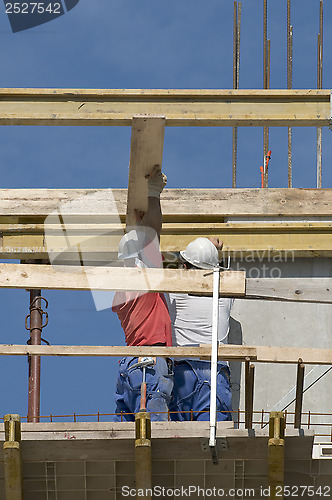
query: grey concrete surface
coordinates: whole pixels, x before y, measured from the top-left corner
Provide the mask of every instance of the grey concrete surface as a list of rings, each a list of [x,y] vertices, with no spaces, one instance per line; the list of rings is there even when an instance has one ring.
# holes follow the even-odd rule
[[[242,338],[242,343],[246,345],[263,345],[293,347],[307,347],[332,348],[332,306],[325,304],[315,304],[276,302],[236,299],[232,311],[232,318],[230,336],[230,343],[234,343]],[[256,364],[254,410],[261,411],[282,410],[295,398],[296,373],[297,367],[288,365]],[[249,277],[253,269],[262,276],[263,266],[278,268],[282,277],[332,277],[332,258],[302,259],[298,258],[287,262],[274,262],[267,260],[250,262],[244,261],[232,262],[232,268],[245,268]],[[315,384],[304,393],[303,412],[332,413],[332,370],[327,366],[307,366],[305,370],[305,388],[313,383]],[[332,415],[319,416],[307,414],[303,416],[303,426],[307,428],[309,418],[310,428],[313,423],[316,434],[322,433],[331,435],[332,423]],[[239,364],[232,363],[233,399],[233,409],[237,408],[239,396],[238,385],[240,378],[240,409],[244,409],[244,391],[243,368],[241,380],[239,375],[240,369]],[[294,412],[294,403],[287,407],[288,412]],[[331,423],[327,426],[317,425],[319,423]],[[289,415],[289,420],[294,419],[293,415]],[[320,440],[331,439],[323,436]]]

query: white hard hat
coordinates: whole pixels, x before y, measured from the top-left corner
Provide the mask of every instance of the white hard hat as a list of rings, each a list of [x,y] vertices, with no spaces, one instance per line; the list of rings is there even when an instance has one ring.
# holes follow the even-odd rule
[[[218,259],[218,251],[214,244],[207,238],[199,237],[193,241],[188,244],[185,250],[180,251],[180,255],[187,261],[191,264],[199,268],[204,269],[210,269],[214,266],[217,266],[219,262]]]
[[[118,254],[118,259],[125,259],[134,258],[139,256],[139,252],[144,248],[145,244],[146,236],[144,231],[133,229],[124,235],[121,239],[119,243]]]
[[[122,237],[119,243],[118,254],[118,258],[123,260],[128,259],[138,258],[148,267],[162,267],[162,259],[159,247],[159,240],[156,232],[153,228],[145,226],[139,229],[132,229]]]

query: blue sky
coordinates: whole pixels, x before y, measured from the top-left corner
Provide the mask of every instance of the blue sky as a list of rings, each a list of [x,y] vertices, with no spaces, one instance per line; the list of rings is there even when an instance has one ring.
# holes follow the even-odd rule
[[[1,87],[94,88],[232,88],[233,0],[184,1],[134,0],[81,0],[73,10],[54,21],[24,32],[12,34],[3,4],[0,3]],[[127,186],[130,140],[130,127],[1,127],[0,134],[1,187],[6,188],[115,188]],[[42,358],[42,415],[53,414],[109,412],[113,410],[113,393],[117,368],[115,359]],[[231,128],[166,128],[163,166],[169,180],[168,187],[231,187]],[[109,310],[96,312],[91,294],[87,292],[52,292],[44,293],[49,302],[49,325],[42,334],[52,344],[123,345],[123,335],[117,319]],[[319,0],[292,0],[292,20],[294,37],[293,88],[315,88]],[[262,88],[262,0],[242,0],[242,13],[240,88]],[[286,88],[286,0],[269,0],[269,37],[271,41],[271,88]],[[27,362],[25,358],[2,358],[0,368],[2,379],[7,381],[0,402],[0,416],[10,412],[25,415],[27,411]],[[307,128],[293,129],[293,187],[316,187],[316,130]],[[259,167],[262,162],[262,128],[240,128],[239,133],[238,156],[238,187],[258,187],[260,183]],[[0,291],[2,316],[0,343],[25,343],[28,337],[24,324],[29,298],[25,291]],[[287,187],[287,132],[285,128],[273,128],[270,134],[271,161],[269,187]],[[324,65],[323,88],[331,88],[332,4],[324,1]],[[332,176],[328,161],[332,153],[330,132],[327,128],[323,133],[323,187],[332,187]]]

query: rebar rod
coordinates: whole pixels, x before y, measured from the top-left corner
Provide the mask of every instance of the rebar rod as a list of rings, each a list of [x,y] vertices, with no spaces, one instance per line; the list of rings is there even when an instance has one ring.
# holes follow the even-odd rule
[[[317,46],[317,88],[322,90],[323,70],[323,0],[320,0],[319,23],[319,30]],[[318,127],[317,130],[317,188],[322,188],[322,127]]]
[[[287,89],[292,89],[292,68],[293,46],[293,28],[291,25],[291,0],[287,0]],[[288,188],[292,188],[292,128],[288,126]]]
[[[270,45],[270,40],[267,39],[267,21],[268,17],[267,8],[268,7],[267,0],[263,0],[263,89],[269,89],[270,79],[269,75],[270,73],[269,61]],[[263,164],[265,164],[265,160],[267,153],[269,149],[269,128],[265,126],[263,128]],[[264,170],[263,179],[263,187],[266,188],[268,187],[268,174],[267,170]]]
[[[237,4],[234,0],[233,30],[233,88],[238,90],[239,86],[240,55],[240,41],[241,19],[241,3]],[[237,172],[237,154],[238,132],[238,128],[233,126],[232,147],[232,187],[236,188]]]

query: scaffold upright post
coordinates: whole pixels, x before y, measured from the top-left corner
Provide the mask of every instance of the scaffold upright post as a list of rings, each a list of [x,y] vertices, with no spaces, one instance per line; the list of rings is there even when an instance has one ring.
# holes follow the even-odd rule
[[[285,423],[284,412],[270,412],[269,429],[268,452],[268,477],[270,492],[269,498],[284,498],[283,492],[284,480],[284,445]]]
[[[211,451],[213,463],[218,464],[218,458],[216,436],[217,408],[216,404],[217,400],[217,373],[218,351],[218,333],[219,311],[219,299],[220,277],[220,268],[216,267],[213,271],[213,300],[212,323],[212,337],[211,360],[211,381],[210,404],[210,437],[209,444]]]
[[[23,500],[23,494],[22,464],[21,453],[21,424],[19,415],[15,414],[9,414],[4,416],[5,436],[5,441],[3,445],[4,459],[4,469],[5,491],[5,500]]]
[[[28,422],[39,422],[40,412],[40,384],[41,362],[41,356],[29,356],[29,372],[28,405]],[[41,299],[41,290],[30,290],[30,335],[29,344],[34,345],[40,345],[41,343],[42,322]]]

